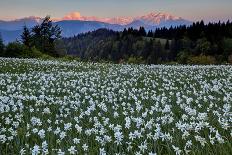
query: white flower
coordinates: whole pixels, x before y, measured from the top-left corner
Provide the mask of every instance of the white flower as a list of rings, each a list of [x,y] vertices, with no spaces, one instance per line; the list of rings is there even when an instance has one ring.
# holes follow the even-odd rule
[[[144,153],[146,151],[147,147],[147,142],[143,142],[140,146],[138,146],[140,150],[140,151]]]
[[[150,151],[148,155],[157,155],[157,153],[151,152]]]
[[[43,129],[39,130],[38,135],[39,135],[41,139],[45,138],[45,131],[46,130]]]
[[[36,155],[40,154],[40,147],[37,145],[35,145],[32,150],[32,155]]]
[[[65,151],[64,153],[60,148],[57,153],[57,155],[65,155]]]
[[[80,143],[80,139],[76,138],[73,139],[74,144],[79,144]]]
[[[77,150],[76,151],[75,146],[71,146],[68,150],[70,154],[73,154],[71,155],[76,154]]]
[[[68,124],[64,124],[64,130],[66,131],[71,129],[72,125],[72,123],[66,123]]]
[[[100,148],[99,153],[99,155],[106,155],[106,152],[104,148]]]
[[[25,155],[26,150],[23,148],[20,150],[20,155]]]
[[[175,147],[173,144],[172,147],[174,150],[176,154],[176,155],[180,155],[182,151],[178,148],[180,147]]]
[[[87,144],[83,144],[82,147],[84,151],[87,151],[88,149],[88,145]]]
[[[117,145],[121,144],[122,141],[124,136],[123,135],[121,132],[118,131],[114,134],[115,140],[116,138],[115,142]]]
[[[60,138],[61,140],[65,138],[66,136],[66,132],[62,131],[60,134]]]

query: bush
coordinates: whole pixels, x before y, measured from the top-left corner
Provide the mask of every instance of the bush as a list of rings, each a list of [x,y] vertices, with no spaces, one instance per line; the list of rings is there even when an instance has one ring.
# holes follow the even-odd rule
[[[164,64],[169,65],[178,65],[178,62],[172,61],[168,62],[164,63]]]
[[[77,60],[75,61],[80,61],[80,59],[81,58],[74,56],[67,55],[60,58],[64,61],[72,61]]]
[[[232,64],[232,54],[230,55],[229,55],[228,59],[228,63],[231,64]]]
[[[43,60],[51,60],[55,58],[51,56],[46,54],[42,54],[39,58]]]
[[[188,64],[196,64],[205,65],[212,64],[216,64],[216,59],[214,57],[210,56],[201,55],[199,56],[189,57],[187,61]]]
[[[185,51],[180,51],[182,52],[178,53],[177,58],[177,62],[180,64],[186,64],[189,56],[189,52]]]
[[[143,59],[141,58],[143,57],[134,57],[133,56],[129,57],[129,59],[127,61],[127,63],[132,64],[140,64],[145,63]]]
[[[38,58],[42,57],[43,54],[34,47],[31,48],[31,49],[22,44],[21,44],[18,42],[12,42],[7,45],[6,50],[3,56],[8,57],[26,58]]]
[[[6,50],[4,54],[5,57],[22,57],[22,55],[24,55],[27,50],[27,48],[23,45],[18,42],[11,42],[13,43],[9,43],[6,47]]]
[[[26,58],[39,58],[43,56],[43,52],[42,54],[39,50],[34,47],[30,48],[32,49],[26,48],[26,51],[24,51],[21,57]]]

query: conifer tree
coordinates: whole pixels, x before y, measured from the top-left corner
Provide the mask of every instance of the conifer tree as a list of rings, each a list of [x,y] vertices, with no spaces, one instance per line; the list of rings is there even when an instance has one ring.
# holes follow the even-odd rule
[[[61,38],[61,30],[57,25],[53,25],[52,21],[49,16],[46,16],[42,23],[41,24],[36,26],[32,29],[33,35],[33,42],[34,46],[40,50],[41,51],[51,55],[56,55],[55,48],[55,41]]]
[[[2,36],[1,38],[1,33],[0,36],[0,56],[4,56],[4,46],[5,48],[3,41]]]
[[[170,49],[169,40],[167,38],[165,45],[165,50],[169,50]]]
[[[30,48],[31,48],[31,38],[32,40],[31,36],[32,38],[30,30],[26,27],[28,26],[24,26],[22,35],[21,36],[22,43],[26,46]]]

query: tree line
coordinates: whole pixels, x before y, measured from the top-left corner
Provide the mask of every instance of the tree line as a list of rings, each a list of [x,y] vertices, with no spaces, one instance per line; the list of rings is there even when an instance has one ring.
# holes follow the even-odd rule
[[[197,64],[211,64],[232,63],[232,24],[230,21],[226,22],[210,23],[206,24],[202,21],[194,23],[189,26],[182,26],[166,28],[158,28],[154,31],[146,31],[142,26],[138,29],[129,28],[125,29],[121,32],[117,32],[112,30],[103,29],[99,29],[95,31],[77,35],[72,37],[66,38],[61,38],[61,30],[57,25],[53,25],[51,19],[47,16],[42,23],[29,30],[25,25],[20,41],[10,43],[5,47],[1,38],[0,39],[0,56],[11,57],[39,57],[43,56],[62,57],[72,56],[82,60],[95,61],[109,61],[117,63],[124,62],[154,64],[166,63]]]
[[[60,28],[56,25],[53,25],[52,21],[49,16],[46,16],[41,24],[39,24],[30,29],[24,25],[23,29],[23,33],[21,35],[21,39],[14,42],[9,43],[6,47],[3,43],[3,41],[1,37],[0,38],[0,56],[5,57],[10,57],[29,58],[33,58],[54,56],[58,56],[58,55],[55,49],[55,43],[56,41],[61,39],[61,32]]]
[[[197,22],[189,26],[182,26],[166,28],[158,28],[155,32],[150,31],[146,32],[142,26],[139,30],[133,28],[125,29],[121,32],[117,32],[110,30],[102,29],[68,38],[63,38],[62,42],[60,42],[60,47],[63,47],[63,52],[66,54],[76,56],[85,59],[95,61],[103,60],[116,62],[131,61],[152,64],[175,62],[183,64],[191,63],[214,64],[218,64],[230,62],[232,61],[232,23],[228,21],[227,23],[222,22],[205,24],[203,21]]]

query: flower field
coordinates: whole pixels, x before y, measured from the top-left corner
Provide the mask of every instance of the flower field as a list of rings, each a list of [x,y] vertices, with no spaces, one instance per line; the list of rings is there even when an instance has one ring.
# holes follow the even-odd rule
[[[232,154],[232,66],[198,66],[132,65],[91,63],[71,61],[71,62],[56,60],[45,61],[33,59],[10,59],[0,58],[0,155],[34,154],[67,155],[71,154],[104,155],[131,155],[190,154],[194,155],[209,154]]]

